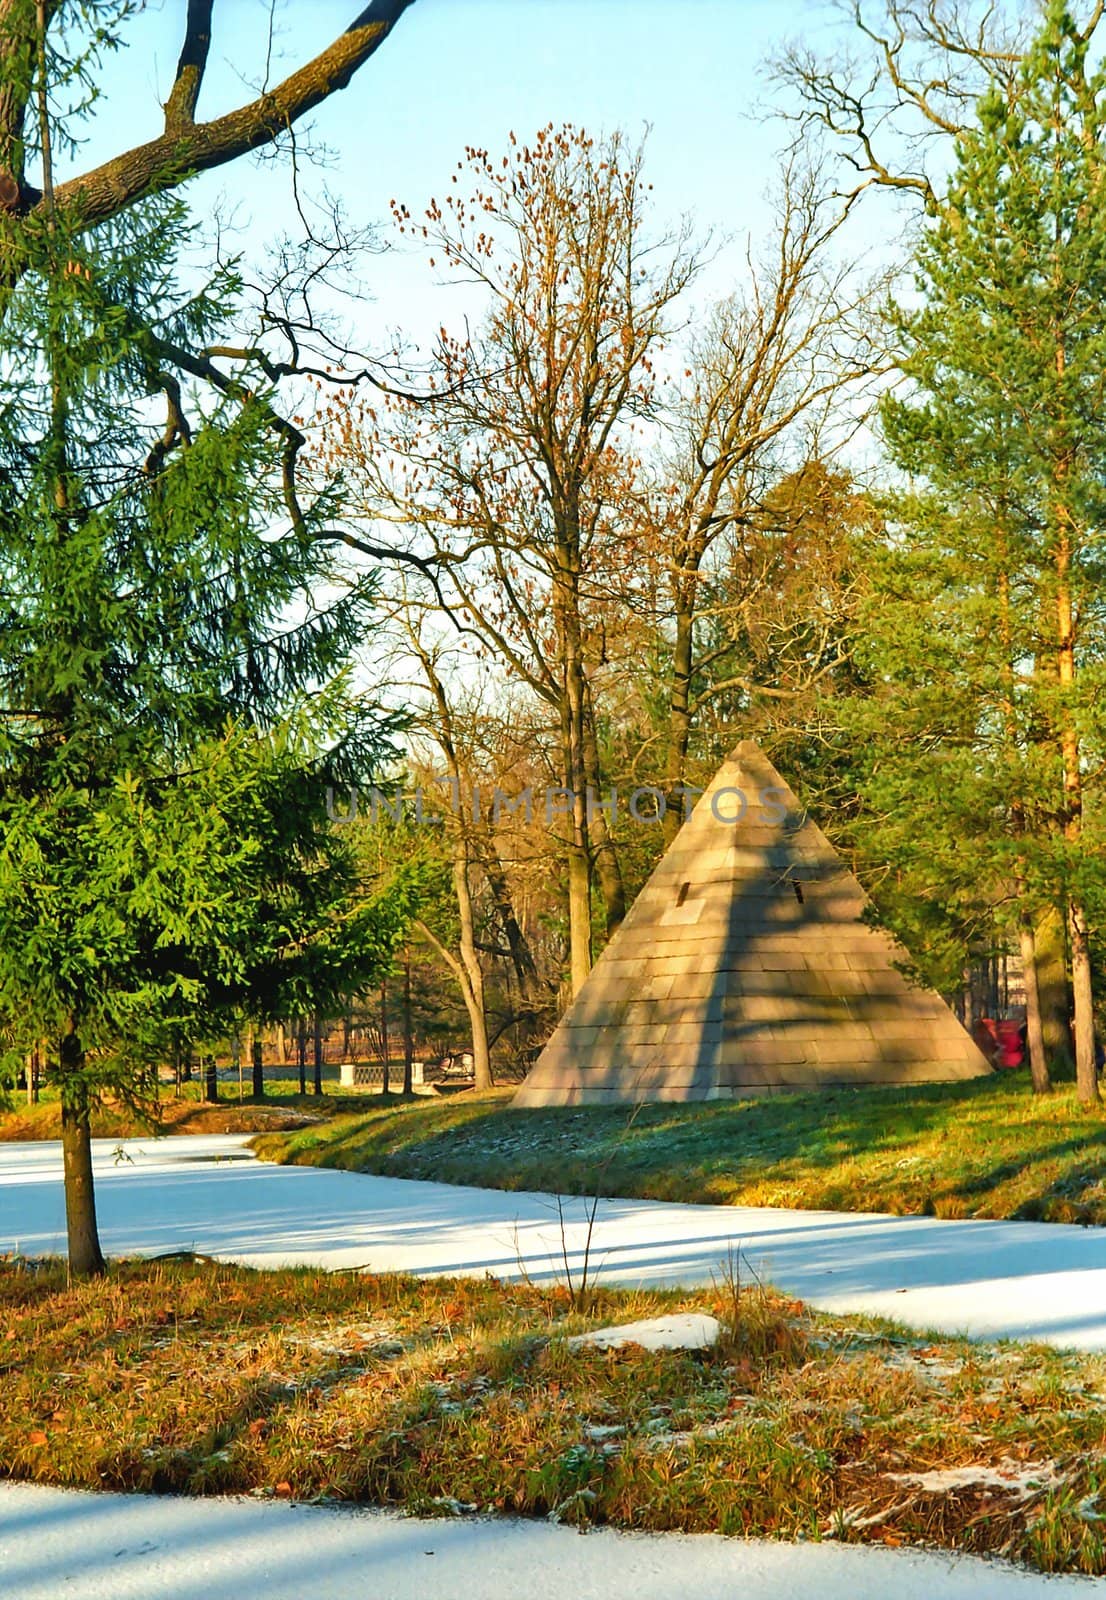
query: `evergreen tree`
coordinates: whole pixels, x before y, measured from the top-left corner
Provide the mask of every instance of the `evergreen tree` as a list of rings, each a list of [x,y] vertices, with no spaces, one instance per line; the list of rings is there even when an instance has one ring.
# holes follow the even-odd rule
[[[285,451],[266,392],[185,390],[169,355],[210,344],[235,309],[239,285],[226,274],[198,294],[180,290],[176,261],[191,239],[182,202],[162,199],[89,231],[62,209],[47,210],[37,230],[20,221],[20,246],[28,263],[0,318],[0,1005],[14,1061],[40,1036],[54,1039],[62,1109],[70,1264],[76,1274],[103,1270],[92,1189],[89,1108],[106,1088],[140,1096],[167,1038],[195,1038],[233,1008],[280,1011],[313,988],[317,1000],[372,979],[403,935],[414,888],[406,881],[365,893],[351,848],[326,822],[326,784],[370,766],[381,742],[379,721],[347,693],[344,666],[372,620],[373,584],[340,578],[321,525],[329,500],[290,519],[280,487]],[[155,396],[164,395],[167,422],[155,419]]]
[[[1049,0],[1038,39],[1015,78],[991,88],[979,105],[978,127],[958,141],[956,171],[917,252],[918,303],[893,312],[909,392],[884,404],[884,431],[894,461],[922,487],[896,505],[896,532],[878,575],[868,653],[880,689],[870,710],[857,716],[866,794],[881,816],[880,848],[887,846],[902,883],[916,901],[923,884],[963,928],[982,916],[1019,929],[1028,978],[1031,1039],[1034,1032],[1033,919],[1050,900],[1064,907],[1072,971],[1079,1094],[1085,1104],[1097,1100],[1089,929],[1106,907],[1106,879],[1095,847],[1100,829],[1102,626],[1106,613],[1102,534],[1106,487],[1106,148],[1106,75],[1087,64],[1087,44],[1063,4]]]

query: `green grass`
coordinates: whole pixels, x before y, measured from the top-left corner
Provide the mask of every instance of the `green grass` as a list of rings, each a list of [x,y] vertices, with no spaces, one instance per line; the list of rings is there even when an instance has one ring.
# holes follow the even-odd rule
[[[867,1319],[814,1315],[768,1291],[725,1284],[703,1295],[594,1292],[585,1317],[573,1311],[563,1288],[304,1272],[260,1273],[196,1262],[118,1263],[110,1279],[70,1286],[59,1263],[0,1264],[0,1475],[62,1486],[198,1494],[225,1492],[397,1506],[420,1512],[495,1511],[633,1528],[927,1544],[1006,1554],[1045,1569],[1105,1573],[1106,1358],[920,1338]],[[627,1320],[679,1307],[712,1310],[724,1323],[723,1343],[708,1353],[572,1352],[565,1336],[593,1324]],[[918,1476],[961,1468],[956,1479]]]
[[[1083,1111],[1068,1084],[1044,1098],[1033,1097],[1024,1078],[995,1077],[957,1084],[842,1091],[691,1105],[644,1105],[634,1112],[615,1108],[513,1110],[509,1092],[380,1108],[254,1142],[267,1159],[506,1189],[533,1189],[698,1202],[1106,1224],[1106,1110]]]

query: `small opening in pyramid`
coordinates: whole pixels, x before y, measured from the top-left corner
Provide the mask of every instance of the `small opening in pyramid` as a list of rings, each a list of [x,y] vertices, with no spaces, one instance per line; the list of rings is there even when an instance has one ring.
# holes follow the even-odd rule
[[[801,884],[796,880],[792,880],[792,886],[796,899],[800,904],[804,904],[804,897]]]
[[[689,892],[690,884],[686,882],[681,885],[678,892],[676,904],[683,905]]]

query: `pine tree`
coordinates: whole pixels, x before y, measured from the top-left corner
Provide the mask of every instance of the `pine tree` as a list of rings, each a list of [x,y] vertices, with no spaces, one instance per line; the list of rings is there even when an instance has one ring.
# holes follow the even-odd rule
[[[284,448],[266,392],[186,390],[170,358],[210,343],[236,308],[240,285],[226,272],[200,292],[181,289],[177,261],[194,241],[181,200],[151,201],[91,231],[61,208],[46,208],[40,227],[18,223],[25,269],[0,318],[0,1006],[14,1061],[41,1036],[53,1039],[61,1095],[70,1263],[75,1274],[103,1271],[92,1185],[90,1109],[105,1090],[141,1097],[167,1039],[198,1038],[234,1008],[280,1013],[372,979],[403,936],[414,889],[408,881],[365,894],[351,847],[326,822],[326,784],[373,759],[381,730],[346,690],[345,663],[373,619],[372,581],[336,583],[331,543],[320,535],[328,500],[290,520],[280,488]]]
[[[1094,846],[1100,826],[1098,772],[1105,730],[1100,707],[1106,603],[1101,531],[1106,504],[1106,148],[1106,75],[1088,65],[1086,43],[1063,4],[1049,0],[1038,39],[1016,77],[991,89],[979,105],[978,127],[958,141],[956,170],[916,253],[918,303],[893,312],[909,392],[884,405],[884,432],[895,464],[914,478],[917,492],[897,503],[897,533],[880,572],[869,652],[883,686],[876,718],[867,717],[867,796],[887,821],[882,834],[912,895],[924,881],[966,922],[985,913],[1019,930],[1032,992],[1034,918],[1052,900],[1065,910],[1073,981],[1078,1086],[1083,1103],[1097,1101],[1089,928],[1106,906],[1106,883]]]

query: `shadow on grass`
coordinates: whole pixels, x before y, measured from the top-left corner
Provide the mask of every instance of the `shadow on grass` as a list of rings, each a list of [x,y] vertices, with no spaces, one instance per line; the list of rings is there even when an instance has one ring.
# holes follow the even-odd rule
[[[1077,1107],[1071,1089],[1037,1100],[1025,1078],[995,1077],[962,1083],[848,1090],[718,1103],[610,1108],[515,1109],[502,1099],[410,1107],[397,1116],[377,1106],[363,1116],[260,1142],[260,1152],[271,1159],[510,1190],[530,1189],[655,1199],[1043,1218],[1047,1220],[1106,1221],[1106,1196],[1087,1199],[1106,1154],[1106,1121]]]

